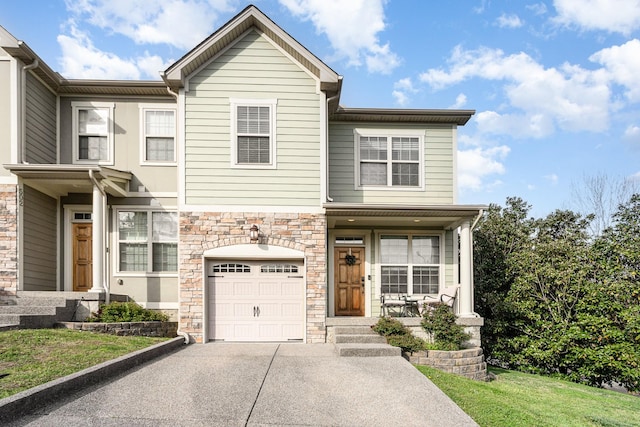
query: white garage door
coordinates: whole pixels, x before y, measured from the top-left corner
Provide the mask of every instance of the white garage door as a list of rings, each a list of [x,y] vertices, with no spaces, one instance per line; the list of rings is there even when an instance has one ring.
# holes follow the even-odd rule
[[[248,262],[240,261],[228,262],[210,261],[208,265],[208,338],[214,340],[237,341],[277,341],[300,340],[304,339],[305,288],[302,270],[302,263],[286,261],[282,262]]]

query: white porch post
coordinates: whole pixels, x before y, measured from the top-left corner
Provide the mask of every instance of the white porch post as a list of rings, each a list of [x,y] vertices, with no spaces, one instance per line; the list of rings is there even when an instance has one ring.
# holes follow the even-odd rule
[[[94,183],[93,187],[92,210],[92,286],[89,292],[105,292],[104,281],[104,252],[105,248],[104,243],[104,197],[98,183]]]
[[[458,315],[461,317],[475,317],[472,303],[473,299],[472,278],[471,244],[470,221],[466,220],[460,225],[460,285],[461,285],[459,293],[459,311]]]

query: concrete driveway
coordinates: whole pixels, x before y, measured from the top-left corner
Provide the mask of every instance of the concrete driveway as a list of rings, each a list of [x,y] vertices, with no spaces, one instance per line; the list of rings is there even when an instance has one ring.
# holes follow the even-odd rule
[[[212,343],[203,345],[192,345],[142,366],[110,381],[87,389],[14,422],[13,426],[274,426],[476,426],[471,419],[413,366],[400,357],[351,358],[337,357],[332,344],[245,344]]]

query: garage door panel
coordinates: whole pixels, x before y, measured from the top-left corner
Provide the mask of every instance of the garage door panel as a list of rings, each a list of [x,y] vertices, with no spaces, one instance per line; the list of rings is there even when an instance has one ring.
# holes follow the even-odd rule
[[[208,277],[208,309],[209,338],[231,341],[276,341],[299,340],[304,339],[305,289],[303,276],[290,277],[302,270],[300,265],[293,267],[283,267],[283,263],[241,262],[228,264],[230,265],[242,265],[242,269],[237,268],[233,271],[213,271],[214,275]],[[209,264],[210,269],[215,264]]]

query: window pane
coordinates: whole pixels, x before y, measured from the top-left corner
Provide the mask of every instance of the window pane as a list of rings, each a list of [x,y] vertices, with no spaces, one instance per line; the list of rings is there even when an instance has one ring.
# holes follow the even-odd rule
[[[153,243],[153,272],[172,271],[177,271],[177,243]]]
[[[146,160],[169,161],[175,161],[174,152],[174,138],[147,137],[146,142]]]
[[[361,160],[387,160],[387,137],[360,137],[360,156]]]
[[[177,221],[177,212],[152,212],[152,238],[154,242],[177,242],[177,230],[178,226]]]
[[[146,134],[154,136],[168,136],[172,137],[175,135],[174,112],[170,111],[159,110],[157,111],[145,111],[145,118]]]
[[[118,220],[119,240],[124,241],[147,241],[148,236],[147,223],[147,216],[146,212],[130,212],[120,211],[118,214]]]
[[[148,248],[146,243],[138,244],[140,243],[120,243],[120,271],[147,271],[147,256]]]
[[[109,109],[80,109],[78,112],[78,132],[82,135],[108,135],[108,123]]]
[[[392,160],[419,161],[419,139],[414,137],[392,137]]]
[[[382,264],[408,264],[408,236],[381,236],[381,256],[380,254]]]
[[[415,236],[412,240],[412,264],[439,264],[439,238],[436,236]]]
[[[439,267],[413,266],[413,294],[437,294],[439,287]]]
[[[392,185],[397,186],[419,186],[419,164],[415,163],[410,163],[406,164],[400,163],[394,163],[392,166]]]
[[[108,160],[108,142],[106,136],[102,137],[86,136],[79,136],[79,145],[78,158],[82,160]]]
[[[381,277],[382,293],[407,293],[408,267],[386,266],[381,267]]]
[[[264,134],[268,135],[270,132],[270,116],[269,111],[270,107],[266,106],[237,106],[237,130],[238,134]]]
[[[385,163],[361,163],[360,168],[361,175],[360,182],[361,185],[387,185],[387,178],[386,173],[387,167]]]
[[[269,137],[246,137],[240,136],[238,139],[238,152],[237,159],[239,164],[270,164],[270,156]]]

